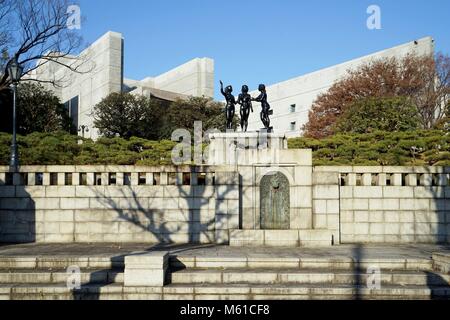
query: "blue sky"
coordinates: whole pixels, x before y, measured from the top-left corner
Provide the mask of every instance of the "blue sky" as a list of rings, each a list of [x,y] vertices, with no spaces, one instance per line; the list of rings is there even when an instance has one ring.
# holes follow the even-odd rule
[[[217,87],[220,78],[236,87],[247,84],[254,90],[259,83],[270,84],[289,79],[300,75],[426,36],[432,36],[436,41],[436,50],[450,54],[450,1],[446,0],[394,0],[320,0],[310,1],[288,0],[229,0],[225,1],[205,0],[79,0],[84,20],[81,31],[86,42],[91,43],[109,30],[121,32],[125,39],[125,77],[139,79],[160,74],[195,57],[210,57],[215,60],[216,74],[216,98],[219,98]],[[369,30],[366,26],[368,5],[377,4],[381,8],[382,30]]]

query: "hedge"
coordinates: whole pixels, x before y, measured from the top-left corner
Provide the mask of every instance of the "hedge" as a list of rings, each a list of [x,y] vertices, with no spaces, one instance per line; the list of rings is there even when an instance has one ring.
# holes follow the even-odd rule
[[[438,130],[418,130],[420,131],[398,132],[385,132],[379,131],[368,134],[338,134],[329,138],[319,140],[311,138],[297,138],[289,140],[289,148],[309,148],[313,150],[314,165],[357,165],[372,166],[381,165],[404,166],[419,166],[423,165],[440,166],[450,166],[450,133]]]
[[[450,134],[443,131],[429,131],[395,132],[376,132],[368,134],[339,134],[332,137],[320,140],[308,138],[295,138],[289,140],[289,149],[304,148],[312,149],[314,165],[364,165],[368,166],[379,165],[420,165],[450,166]],[[139,138],[132,138],[128,140],[120,138],[101,138],[96,142],[62,132],[54,133],[35,133],[25,136],[18,136],[20,161],[22,165],[93,165],[100,164],[123,165],[171,165],[171,152],[176,143],[168,140],[156,141],[151,141]],[[9,164],[10,153],[11,135],[0,132],[0,164],[5,165]]]
[[[19,152],[20,164],[25,165],[94,165],[98,164],[125,165],[148,165],[171,164],[171,152],[176,143],[166,140],[160,141],[153,141],[137,138],[132,138],[128,140],[120,138],[101,138],[95,142],[89,139],[85,139],[65,133],[60,132],[58,133],[35,133],[25,136],[18,136]],[[0,133],[0,164],[5,165],[9,164],[11,137],[9,134]]]

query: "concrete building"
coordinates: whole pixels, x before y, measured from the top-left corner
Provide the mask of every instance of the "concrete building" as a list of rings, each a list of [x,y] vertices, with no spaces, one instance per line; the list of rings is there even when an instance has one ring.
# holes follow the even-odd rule
[[[77,57],[66,57],[63,62],[72,66],[80,72],[75,72],[54,62],[49,62],[36,69],[32,76],[41,80],[57,82],[56,86],[45,84],[49,89],[53,90],[66,106],[76,128],[82,125],[89,127],[89,131],[85,133],[85,137],[96,139],[99,131],[94,128],[93,107],[112,92],[130,92],[134,94],[143,94],[161,100],[173,101],[177,98],[185,98],[189,96],[199,96],[214,97],[214,61],[208,58],[196,58],[161,75],[140,80],[124,79],[124,39],[120,33],[108,32],[86,49]]]
[[[108,32],[85,50],[77,57],[66,57],[82,64],[79,69],[82,73],[75,73],[55,63],[50,62],[37,69],[34,76],[42,80],[57,80],[59,86],[55,87],[48,85],[66,105],[77,128],[82,125],[87,126],[90,130],[84,135],[94,139],[98,137],[98,131],[93,128],[93,107],[112,92],[130,92],[134,94],[141,94],[161,100],[172,101],[178,98],[184,99],[190,96],[199,96],[214,97],[214,60],[207,58],[196,58],[163,74],[153,77],[148,77],[142,80],[136,80],[124,78],[124,39],[120,33]],[[311,109],[313,103],[320,94],[327,91],[335,82],[343,78],[349,69],[353,69],[363,64],[380,58],[401,57],[409,53],[415,53],[419,55],[434,54],[434,41],[430,36],[366,56],[282,82],[267,86],[269,101],[274,111],[271,121],[276,133],[291,137],[301,135],[302,128],[308,119],[308,113]],[[262,126],[259,115],[260,106],[255,103],[254,110],[249,119],[249,131],[259,130]],[[256,96],[259,92],[253,91],[251,95]]]
[[[426,55],[434,53],[434,41],[430,36],[419,40],[407,43],[385,50],[356,59],[282,82],[267,86],[267,90],[269,101],[274,112],[274,114],[271,118],[274,129],[277,134],[284,134],[289,137],[301,136],[303,125],[307,123],[308,119],[308,113],[311,109],[313,103],[320,94],[325,92],[337,81],[343,78],[349,69],[354,69],[363,64],[380,58],[401,57],[409,53],[415,53],[419,55]],[[249,122],[249,131],[261,129],[262,127],[259,113],[261,109],[257,103],[254,113],[250,115]],[[252,96],[257,96],[258,92],[251,92]]]

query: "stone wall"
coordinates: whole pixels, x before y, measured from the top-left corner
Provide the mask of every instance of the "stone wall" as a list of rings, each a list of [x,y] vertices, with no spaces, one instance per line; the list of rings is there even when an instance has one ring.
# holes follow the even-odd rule
[[[315,232],[322,230],[326,239],[331,237],[331,242],[338,245],[340,242],[339,222],[340,214],[339,196],[340,198],[339,181],[339,174],[334,172],[314,172],[312,176],[313,178],[312,185],[313,183],[313,205],[312,212],[313,210],[312,218],[313,216],[312,226],[313,230],[318,230]],[[331,236],[327,235],[331,232]]]
[[[324,173],[339,172],[340,182],[340,221],[341,243],[439,243],[450,242],[450,193],[449,178],[450,168],[436,167],[316,167],[314,171]],[[315,211],[317,220],[320,212],[324,212],[325,202],[316,202]]]
[[[450,168],[434,167],[310,167],[311,152],[307,150],[279,150],[283,164],[276,165],[264,164],[260,157],[254,165],[182,167],[167,166],[157,167],[111,166],[43,166],[23,167],[16,173],[9,172],[9,167],[0,167],[0,242],[37,242],[42,243],[67,242],[220,243],[229,244],[234,238],[234,244],[319,246],[323,245],[355,243],[450,243]],[[281,172],[289,179],[290,197],[290,230],[261,230],[259,206],[259,180],[270,172]]]
[[[118,242],[209,243],[216,242],[216,230],[228,229],[230,225],[237,227],[239,223],[238,206],[238,179],[236,174],[215,172],[210,167],[150,167],[142,168],[131,166],[106,167],[102,166],[89,167],[73,166],[42,166],[40,167],[22,167],[19,173],[8,173],[8,168],[0,168],[0,242]]]

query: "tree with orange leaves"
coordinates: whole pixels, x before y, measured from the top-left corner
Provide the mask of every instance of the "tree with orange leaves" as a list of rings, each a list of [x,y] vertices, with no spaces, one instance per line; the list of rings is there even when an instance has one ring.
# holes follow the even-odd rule
[[[348,107],[357,102],[364,99],[391,98],[398,97],[405,98],[408,103],[412,103],[416,108],[421,127],[428,129],[433,128],[445,118],[445,109],[450,96],[450,59],[448,55],[438,54],[434,56],[418,56],[410,54],[402,58],[387,58],[376,60],[349,71],[345,78],[337,82],[326,92],[320,95],[313,104],[312,109],[309,114],[309,122],[303,127],[306,137],[323,138],[335,134],[335,124]]]

